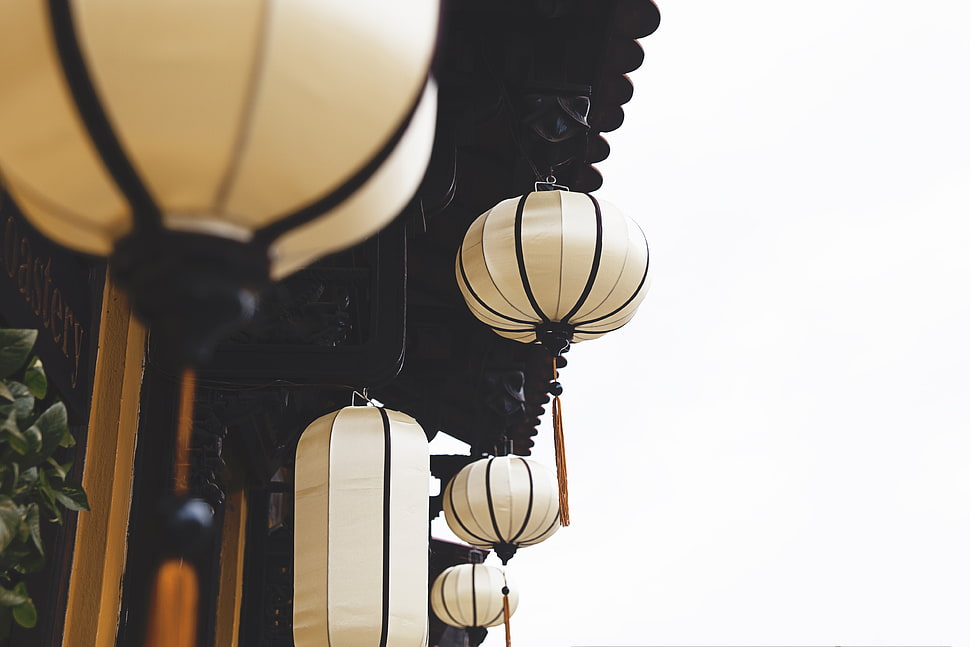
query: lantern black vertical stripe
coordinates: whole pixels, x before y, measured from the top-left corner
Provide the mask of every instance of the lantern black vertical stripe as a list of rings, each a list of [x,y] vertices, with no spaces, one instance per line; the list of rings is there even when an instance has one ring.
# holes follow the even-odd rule
[[[99,98],[84,58],[77,35],[70,2],[66,0],[48,0],[48,9],[51,27],[61,67],[78,113],[97,152],[116,185],[129,204],[137,226],[161,226],[161,211],[132,164],[121,143]]]
[[[473,564],[471,572],[472,586],[471,585],[472,597],[472,610],[473,614],[472,621],[472,626],[475,627],[479,626],[477,612],[477,593],[475,583],[475,577],[478,564]]]
[[[463,530],[469,535],[482,542],[483,546],[489,546],[495,543],[486,538],[481,537],[474,533],[466,526],[457,512],[454,505],[454,492],[453,481],[446,486],[449,502],[455,519]]]
[[[510,539],[509,543],[513,543],[522,536],[526,529],[531,518],[533,509],[534,493],[534,486],[532,473],[528,463],[524,458],[518,457],[526,469],[529,480],[529,495],[526,513],[521,527],[517,534]]]
[[[328,579],[326,583],[327,597],[326,601],[324,602],[323,615],[326,625],[326,635],[328,644],[332,644],[330,610],[330,599],[329,595],[330,585],[328,573]],[[328,450],[327,476],[329,481],[330,477],[333,473],[334,456],[333,447],[333,425],[331,425],[328,432],[328,440],[327,444]],[[332,511],[328,499],[326,525],[326,541],[327,555],[329,556],[331,552],[331,515]]]
[[[383,551],[382,578],[383,582],[381,628],[379,647],[386,647],[388,632],[390,581],[390,546],[391,474],[391,439],[389,418],[385,410],[379,406],[378,410],[382,418],[384,439],[383,492]]]
[[[476,302],[488,311],[496,316],[511,322],[532,326],[534,322],[516,319],[508,316],[499,312],[487,304],[474,290],[469,280],[464,266],[462,253],[459,250],[458,261],[458,265],[462,280],[465,287]]]
[[[593,257],[591,263],[588,279],[583,291],[577,301],[567,314],[560,319],[567,324],[570,318],[576,314],[586,301],[595,283],[601,261],[603,244],[603,230],[602,213],[601,208],[597,200],[592,195],[584,194],[592,203],[594,208],[596,231],[596,236]]]
[[[558,512],[552,522],[547,528],[537,535],[528,539],[521,544],[521,546],[528,546],[536,544],[549,535],[551,530],[559,523],[560,515]]]
[[[495,514],[494,505],[491,488],[491,471],[494,458],[489,458],[486,467],[486,479],[485,479],[487,503],[491,520],[497,541],[494,543],[499,544],[506,543],[498,526]]]
[[[456,625],[461,626],[463,623],[458,619],[454,615],[448,607],[447,600],[445,593],[445,589],[448,578],[454,574],[454,570],[448,569],[443,575],[439,592],[440,593],[442,609],[445,613]]]
[[[616,315],[625,309],[639,294],[645,284],[648,275],[649,267],[649,248],[647,245],[647,257],[643,274],[636,289],[630,297],[620,306],[609,313],[596,318],[574,323],[577,329],[582,326],[605,320],[610,318]],[[647,244],[644,237],[645,246]]]
[[[254,234],[254,240],[264,244],[268,244],[290,230],[308,223],[332,210],[346,200],[372,178],[394,151],[407,131],[425,95],[426,84],[422,83],[415,100],[408,112],[395,130],[370,160],[360,168],[342,184],[318,199],[288,214],[283,214],[278,220],[259,229]]]
[[[528,279],[525,263],[522,235],[524,210],[527,200],[531,194],[526,194],[520,198],[517,204],[514,225],[514,239],[516,258],[520,277],[524,291],[529,301],[537,315],[543,322],[547,323],[551,320],[542,311],[535,297]]]

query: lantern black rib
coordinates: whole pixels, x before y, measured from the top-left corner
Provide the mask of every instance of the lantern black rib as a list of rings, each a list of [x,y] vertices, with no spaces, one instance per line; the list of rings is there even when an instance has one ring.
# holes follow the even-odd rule
[[[463,522],[457,512],[455,512],[453,493],[455,492],[451,482],[446,486],[448,493],[448,498],[453,512],[453,516],[460,526],[467,534],[483,544],[483,547],[491,546],[493,542],[486,538],[481,537],[470,531],[470,530]]]
[[[556,515],[552,522],[544,530],[533,538],[522,543],[520,546],[524,547],[533,545],[543,538],[546,537],[550,530],[558,523],[560,519],[560,515],[558,511]]]
[[[625,323],[618,326],[604,330],[587,330],[585,331],[581,330],[577,330],[573,332],[576,334],[581,334],[602,336],[620,329],[626,325]]]
[[[492,330],[497,332],[520,333],[535,333],[535,327],[531,327],[523,329],[515,329],[501,328],[493,326],[489,326]]]
[[[487,304],[474,290],[471,285],[464,267],[462,254],[459,250],[458,259],[459,270],[465,287],[478,304],[494,315],[513,323],[519,323],[530,327],[522,332],[527,332],[533,330],[534,322],[512,318],[499,312]],[[515,331],[507,331],[510,332],[517,332]]]
[[[497,621],[504,613],[504,609],[497,613],[497,614],[484,624],[483,626],[493,626]]]
[[[445,594],[445,589],[448,578],[455,573],[450,570],[445,573],[442,579],[440,590],[442,609],[445,613],[456,625],[461,626],[463,623],[453,615],[448,607]]]
[[[514,240],[516,256],[519,272],[523,288],[528,299],[534,310],[543,323],[550,323],[549,317],[545,315],[538,304],[528,279],[525,263],[522,237],[523,215],[525,205],[528,198],[531,194],[527,194],[522,196],[517,204],[514,225]]]
[[[383,466],[383,516],[382,541],[383,547],[382,578],[383,582],[382,601],[381,632],[379,647],[386,647],[387,643],[389,623],[390,569],[390,530],[391,522],[390,518],[391,504],[391,435],[390,422],[386,411],[382,408],[378,408],[383,424],[384,447]]]
[[[487,503],[492,524],[497,540],[494,544],[501,544],[508,543],[503,539],[502,534],[498,526],[495,514],[491,488],[490,486],[491,480],[490,475],[494,457],[488,459],[485,478],[486,494]]]
[[[603,230],[602,213],[600,205],[596,199],[591,195],[587,194],[583,194],[590,199],[594,207],[596,230],[596,235],[593,258],[591,264],[588,279],[583,291],[575,304],[566,315],[561,318],[564,323],[568,323],[570,318],[575,315],[584,304],[588,298],[595,283],[602,257],[603,239]]]
[[[213,199],[214,211],[218,213],[223,212],[230,193],[235,187],[241,162],[250,140],[254,119],[256,100],[264,77],[267,42],[270,22],[271,4],[270,0],[261,0],[259,30],[254,48],[253,57],[246,84],[245,97],[240,109],[237,132],[233,140],[233,149],[227,167]]]
[[[522,536],[527,527],[532,515],[533,509],[534,491],[533,476],[528,463],[529,462],[519,456],[519,459],[526,468],[529,480],[529,495],[527,508],[523,523],[520,529],[516,535],[510,539],[509,543],[513,543]]]
[[[48,10],[52,32],[61,67],[78,113],[97,152],[117,187],[129,204],[137,227],[160,227],[162,218],[161,211],[127,155],[99,98],[79,43],[70,1],[65,0],[48,0]]]
[[[649,268],[649,246],[647,246],[647,259],[642,277],[636,289],[633,293],[622,305],[605,315],[596,318],[575,323],[574,325],[577,329],[573,332],[580,332],[578,328],[582,326],[598,322],[609,318],[616,315],[629,305],[638,295],[644,286],[647,276]],[[644,236],[645,245],[647,244]]]
[[[325,214],[336,207],[352,195],[366,183],[383,164],[395,149],[410,125],[424,95],[426,82],[421,84],[416,98],[401,123],[375,155],[346,181],[341,185],[321,198],[277,219],[272,223],[254,232],[254,241],[266,246],[288,231],[305,224]]]
[[[472,584],[471,588],[472,592],[472,609],[473,613],[472,622],[472,626],[476,627],[479,626],[477,619],[477,594],[475,584],[476,566],[478,565],[474,564],[472,566]]]
[[[13,174],[8,169],[0,172],[0,186],[6,187],[12,199],[12,204],[16,205],[17,194],[38,205],[49,214],[66,222],[79,226],[87,225],[89,221],[85,216],[67,207],[52,200],[42,192],[38,191],[28,183]],[[18,212],[22,213],[19,206],[17,206]]]

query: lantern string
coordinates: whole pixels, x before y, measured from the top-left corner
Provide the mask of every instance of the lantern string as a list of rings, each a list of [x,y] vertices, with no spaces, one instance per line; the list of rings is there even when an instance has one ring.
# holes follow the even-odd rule
[[[194,367],[186,367],[182,374],[176,442],[174,468],[174,494],[181,496],[187,495],[189,490],[190,462],[190,451],[193,420],[196,376]]]
[[[164,561],[159,568],[155,578],[148,628],[145,643],[146,647],[194,647],[196,643],[197,610],[199,594],[197,573],[194,566],[180,558],[172,558]],[[189,494],[190,466],[190,452],[195,396],[195,369],[188,366],[182,374],[174,465],[174,480],[173,491],[176,496],[183,497]]]
[[[511,647],[510,615],[511,616],[509,597],[510,590],[508,586],[507,576],[503,568],[503,586],[502,590],[503,598],[503,609],[505,632],[506,647]]]
[[[568,482],[565,453],[562,417],[562,407],[560,399],[557,394],[553,399],[552,408],[553,427],[554,431],[555,457],[559,492],[560,516],[561,527],[570,525],[568,498]],[[553,379],[558,381],[558,369],[556,363],[557,358],[553,356]]]

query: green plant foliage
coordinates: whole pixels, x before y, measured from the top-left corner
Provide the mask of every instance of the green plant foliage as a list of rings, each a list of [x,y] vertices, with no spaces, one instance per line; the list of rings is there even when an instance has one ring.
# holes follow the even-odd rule
[[[78,511],[89,509],[86,495],[80,485],[66,480],[71,464],[60,464],[55,455],[58,448],[73,446],[75,441],[69,430],[66,410],[63,403],[57,402],[37,412],[37,403],[47,396],[47,377],[39,358],[30,357],[37,331],[0,329],[0,639],[7,637],[15,623],[23,628],[33,628],[37,622],[37,611],[22,579],[23,575],[41,570],[46,562],[41,532],[42,519],[57,523],[63,523],[63,509]]]

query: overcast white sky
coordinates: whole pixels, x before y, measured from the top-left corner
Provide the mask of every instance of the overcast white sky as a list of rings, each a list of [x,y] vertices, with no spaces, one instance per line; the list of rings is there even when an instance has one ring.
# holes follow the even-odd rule
[[[637,219],[651,242],[653,286],[636,319],[620,332],[573,347],[562,375],[572,524],[542,545],[522,550],[509,564],[522,600],[512,622],[513,644],[522,647],[670,645],[904,645],[970,647],[970,290],[970,7],[955,0],[824,0],[815,2],[666,0],[660,30],[642,41],[647,61],[632,77],[636,90],[623,127],[608,136],[613,153],[600,167],[607,181],[598,195]],[[553,465],[549,429],[538,438],[537,458]],[[485,645],[504,646],[503,631],[496,628]],[[442,519],[435,534],[448,536]]]

